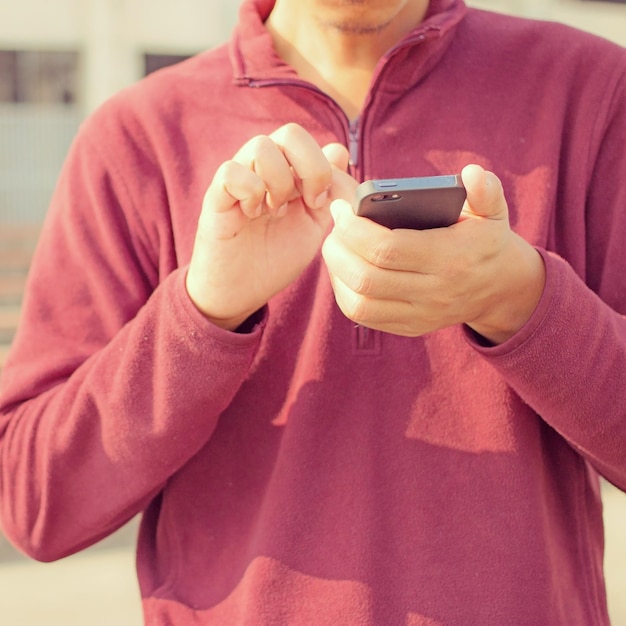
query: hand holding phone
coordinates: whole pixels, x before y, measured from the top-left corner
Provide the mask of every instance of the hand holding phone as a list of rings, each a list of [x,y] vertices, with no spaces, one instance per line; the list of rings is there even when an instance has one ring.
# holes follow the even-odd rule
[[[458,220],[466,198],[466,192],[459,174],[439,176],[371,180],[360,184],[356,191],[354,205],[356,214],[370,219],[389,228],[427,229],[450,226]]]

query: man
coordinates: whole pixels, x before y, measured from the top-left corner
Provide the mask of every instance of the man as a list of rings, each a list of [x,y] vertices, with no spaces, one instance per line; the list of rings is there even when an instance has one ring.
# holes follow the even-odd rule
[[[232,43],[157,74],[113,98],[84,126],[68,157],[35,257],[20,330],[4,374],[2,392],[2,504],[4,529],[16,544],[37,559],[55,560],[94,543],[143,511],[137,568],[147,624],[531,624],[572,625],[608,624],[602,569],[603,536],[597,473],[626,488],[626,342],[625,215],[626,52],[617,46],[567,28],[467,9],[461,0],[252,0],[244,4]],[[457,225],[428,231],[388,230],[354,214],[349,204],[358,180],[454,173],[462,171],[468,201]]]

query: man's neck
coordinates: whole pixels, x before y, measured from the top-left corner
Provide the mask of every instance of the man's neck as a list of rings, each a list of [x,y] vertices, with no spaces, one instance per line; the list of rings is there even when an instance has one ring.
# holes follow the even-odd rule
[[[422,21],[428,6],[428,0],[416,0],[402,5],[398,12],[371,16],[348,15],[340,10],[313,11],[312,2],[278,1],[265,24],[272,36],[278,54],[297,71],[302,78],[314,84],[334,98],[350,118],[356,117],[361,110],[369,88],[375,67],[384,54]]]

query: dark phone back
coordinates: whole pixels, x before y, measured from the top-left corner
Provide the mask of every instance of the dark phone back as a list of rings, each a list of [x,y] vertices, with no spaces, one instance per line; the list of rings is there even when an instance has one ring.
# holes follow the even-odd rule
[[[362,183],[357,189],[355,203],[357,215],[366,217],[389,228],[427,229],[450,226],[458,220],[466,197],[466,191],[458,175],[374,180]]]

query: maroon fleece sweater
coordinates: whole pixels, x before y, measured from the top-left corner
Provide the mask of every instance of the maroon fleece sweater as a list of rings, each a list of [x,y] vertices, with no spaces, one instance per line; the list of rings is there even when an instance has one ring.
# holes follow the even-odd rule
[[[351,123],[328,96],[298,78],[275,54],[262,23],[272,0],[256,0],[243,5],[240,23],[231,43],[152,76],[111,99],[82,127],[64,168],[32,267],[20,329],[3,375],[0,408],[1,502],[4,531],[18,547],[39,560],[59,559],[99,540],[144,511],[138,546],[138,570],[147,624],[345,625],[350,624],[589,626],[608,624],[602,569],[603,533],[597,473],[626,488],[626,51],[568,28],[467,9],[460,0],[433,0],[427,20],[381,60],[361,116]],[[287,122],[303,124],[322,144],[337,140],[351,146],[357,178],[444,174],[476,161],[500,175],[509,200],[512,227],[541,251],[547,266],[547,286],[536,313],[518,334],[499,347],[486,347],[466,329],[457,326],[419,338],[405,338],[355,327],[337,308],[323,263],[318,257],[291,286],[268,303],[250,334],[236,334],[212,327],[190,303],[183,284],[203,195],[218,166],[250,138]]]

